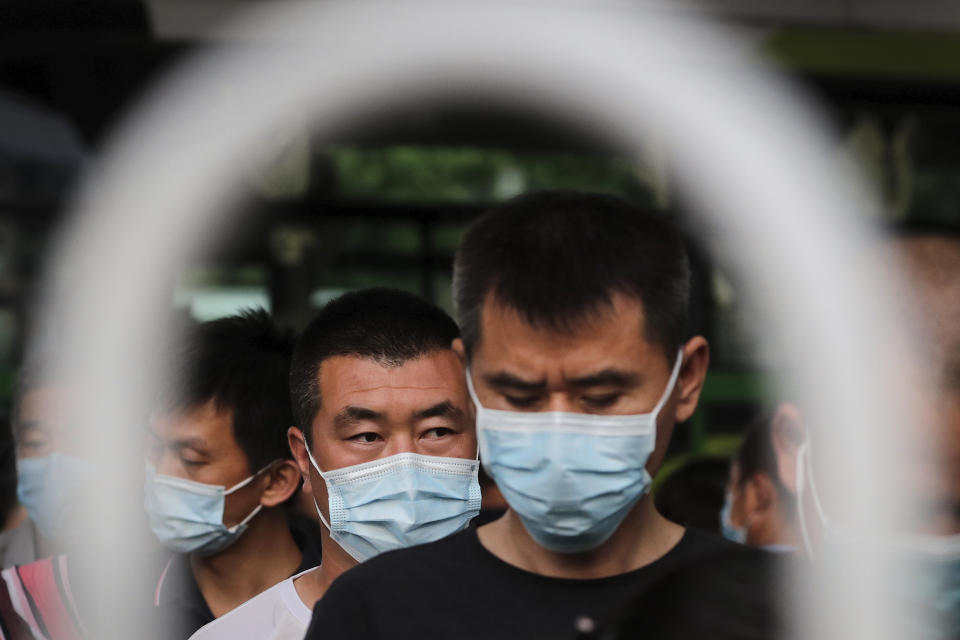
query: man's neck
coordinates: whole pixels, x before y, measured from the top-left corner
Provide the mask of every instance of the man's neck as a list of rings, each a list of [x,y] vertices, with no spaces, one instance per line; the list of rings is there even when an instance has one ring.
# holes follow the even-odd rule
[[[2,527],[2,532],[10,531],[18,527],[26,520],[28,515],[25,507],[18,502],[13,508],[11,508]]]
[[[302,555],[289,530],[285,513],[282,508],[265,509],[250,522],[248,528],[236,541],[219,553],[209,556],[190,555],[191,565],[194,576],[202,594],[215,617],[219,617],[275,584],[289,577],[300,564]]]
[[[769,546],[799,547],[801,543],[800,537],[795,526],[790,519],[785,517],[778,507],[751,529],[746,542],[752,546],[762,547]]]
[[[486,549],[501,560],[526,571],[549,577],[573,579],[594,579],[617,575],[641,568],[662,557],[678,543],[684,532],[683,528],[665,519],[656,511],[650,493],[634,507],[611,537],[594,550],[581,553],[557,553],[540,546],[529,534],[516,514],[510,509],[501,518],[478,529],[479,540]]]
[[[330,538],[328,530],[322,529],[321,546],[322,561],[320,566],[304,574],[293,582],[298,595],[305,605],[311,609],[321,599],[332,582],[344,572],[358,564],[356,560],[348,554],[335,542]]]

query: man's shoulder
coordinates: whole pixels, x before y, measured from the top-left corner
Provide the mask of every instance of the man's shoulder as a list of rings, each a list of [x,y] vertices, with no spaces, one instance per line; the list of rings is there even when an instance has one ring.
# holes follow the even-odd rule
[[[290,593],[296,594],[292,576],[262,592],[231,611],[204,626],[191,636],[190,640],[210,640],[218,638],[248,638],[252,640],[265,640],[274,636],[274,632],[278,625],[283,624],[291,617],[295,622],[299,616],[292,609],[290,601]]]

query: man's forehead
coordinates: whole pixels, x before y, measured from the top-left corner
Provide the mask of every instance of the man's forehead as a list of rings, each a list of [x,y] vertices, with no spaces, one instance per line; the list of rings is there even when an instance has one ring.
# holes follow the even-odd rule
[[[463,364],[451,349],[438,349],[399,363],[381,361],[377,359],[357,356],[335,356],[324,360],[318,372],[320,388],[322,398],[331,394],[340,395],[365,392],[380,389],[440,389],[457,390],[463,383]]]
[[[633,372],[661,364],[659,360],[665,360],[661,347],[647,340],[643,331],[643,311],[639,301],[624,295],[617,294],[612,297],[610,306],[600,308],[568,327],[551,328],[532,324],[518,311],[497,302],[495,298],[488,298],[483,307],[480,339],[474,350],[473,358],[485,360],[486,367],[503,368],[516,372],[561,367],[573,378],[608,369],[613,369]]]
[[[233,440],[233,412],[231,408],[217,406],[215,401],[211,400],[202,404],[168,413],[159,413],[152,416],[150,421],[151,429],[155,434],[167,437],[201,437],[206,440],[215,441],[226,439]]]

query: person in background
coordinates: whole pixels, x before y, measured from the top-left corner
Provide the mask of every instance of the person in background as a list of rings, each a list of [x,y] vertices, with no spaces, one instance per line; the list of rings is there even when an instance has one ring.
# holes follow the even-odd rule
[[[285,578],[319,564],[320,556],[310,528],[289,517],[285,504],[300,487],[300,472],[287,447],[286,430],[292,422],[289,398],[288,374],[294,341],[292,334],[279,330],[266,312],[259,310],[200,324],[190,329],[176,349],[168,382],[160,394],[158,408],[151,420],[145,484],[145,506],[152,531],[161,544],[174,552],[162,571],[156,585],[154,602],[170,627],[170,637],[183,638]]]
[[[480,511],[476,436],[464,376],[463,360],[450,347],[459,334],[456,324],[442,310],[410,294],[381,288],[349,293],[327,304],[305,330],[296,348],[290,378],[297,426],[289,429],[289,443],[325,528],[322,538],[323,561],[320,566],[282,582],[197,632],[192,640],[231,639],[270,640],[301,640],[309,624],[312,608],[341,573],[384,552],[433,541],[463,529]]]
[[[666,477],[655,490],[654,498],[657,509],[667,519],[683,526],[693,527],[720,534],[719,515],[724,504],[725,490],[730,462],[720,457],[704,457],[689,460]]]
[[[9,506],[0,537],[3,568],[28,563],[63,551],[69,544],[65,534],[73,530],[75,521],[80,515],[77,510],[84,480],[90,471],[78,452],[78,435],[69,427],[68,392],[64,385],[52,380],[39,359],[34,358],[23,366],[18,375],[13,405],[12,432],[16,458],[15,498]]]
[[[689,419],[696,407],[710,358],[705,338],[686,336],[691,272],[680,235],[663,221],[613,196],[564,192],[543,192],[521,196],[496,206],[473,222],[457,250],[454,267],[454,291],[462,334],[454,348],[469,364],[467,379],[477,414],[477,430],[484,467],[502,492],[510,508],[499,520],[433,542],[377,557],[340,576],[316,606],[307,639],[426,638],[565,638],[582,629],[600,627],[631,600],[634,594],[679,567],[730,554],[749,567],[760,567],[769,556],[707,533],[681,527],[659,515],[648,489],[664,457],[675,422]],[[758,589],[739,606],[765,608],[769,593]],[[725,624],[742,625],[745,621],[734,616],[699,630],[704,637]],[[720,588],[709,596],[721,610],[728,594]]]
[[[776,409],[772,417],[764,416],[748,429],[739,449],[730,464],[726,498],[720,518],[723,535],[730,540],[771,551],[795,551],[800,545],[800,537],[797,527],[797,510],[796,497],[783,482],[778,466],[774,440],[795,433],[799,422],[799,412],[794,405],[783,404]]]
[[[915,420],[904,426],[916,434],[919,448],[899,457],[907,483],[904,492],[916,515],[909,530],[891,539],[877,541],[891,557],[908,564],[894,586],[898,596],[914,608],[911,620],[915,637],[960,638],[960,235],[955,231],[939,229],[909,230],[893,238],[890,244],[892,259],[903,269],[911,298],[902,302],[911,310],[920,334],[914,349],[915,362],[897,364],[895,370],[899,375],[922,375],[925,381],[913,407]],[[797,412],[791,437],[774,438],[778,469],[785,486],[797,499],[798,526],[805,550],[816,557],[827,538],[839,545],[861,546],[863,541],[844,539],[842,514],[834,511],[817,483],[817,440],[815,430],[807,428]]]

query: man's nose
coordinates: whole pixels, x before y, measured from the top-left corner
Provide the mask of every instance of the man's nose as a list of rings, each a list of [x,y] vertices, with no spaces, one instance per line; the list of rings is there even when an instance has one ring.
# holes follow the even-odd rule
[[[391,435],[387,444],[385,455],[395,455],[403,453],[421,453],[418,449],[418,440],[414,433],[406,432]]]
[[[566,391],[551,392],[548,397],[548,401],[546,405],[545,411],[556,412],[570,412],[574,413],[578,412],[576,405],[570,395]]]

